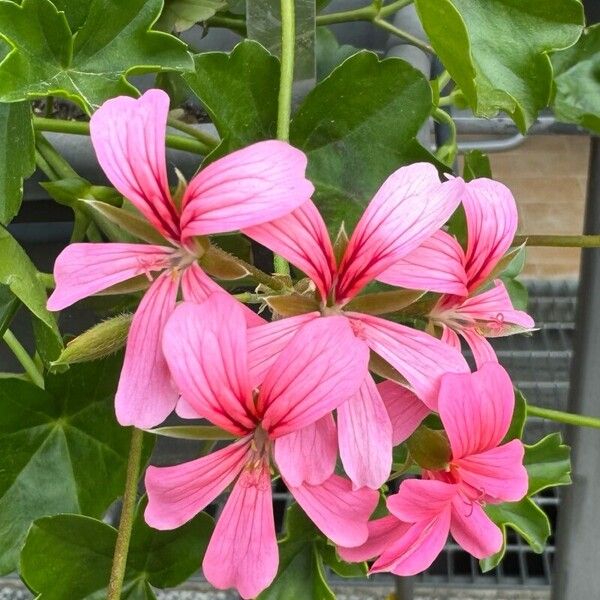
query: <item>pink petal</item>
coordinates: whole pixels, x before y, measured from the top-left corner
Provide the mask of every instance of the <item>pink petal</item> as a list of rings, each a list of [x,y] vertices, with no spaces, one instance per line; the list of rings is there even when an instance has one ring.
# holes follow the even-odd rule
[[[366,542],[359,546],[350,548],[338,546],[338,553],[343,560],[349,562],[361,562],[378,556],[405,534],[410,527],[410,525],[399,520],[392,515],[368,522],[368,528],[369,534]]]
[[[528,474],[523,464],[524,448],[521,440],[513,440],[508,443],[481,453],[470,455],[452,462],[459,468],[461,483],[466,485],[466,492],[476,499],[482,499],[489,503],[512,502],[520,500],[526,495],[528,487]]]
[[[450,443],[454,460],[483,452],[497,446],[505,436],[511,422],[514,406],[514,390],[508,373],[498,363],[486,363],[477,372],[466,374],[448,374],[442,377],[439,395],[439,413]]]
[[[196,303],[202,303],[213,293],[223,293],[224,289],[211,279],[195,261],[183,271],[182,282],[182,291],[184,300]],[[248,307],[242,303],[238,303],[243,310],[247,325],[249,327],[265,324],[265,320],[255,313]]]
[[[437,394],[441,376],[449,372],[469,372],[468,366],[463,356],[453,348],[424,332],[370,315],[347,312],[346,315],[357,321],[356,327],[362,329],[362,335],[370,347],[374,351],[403,375],[419,398],[432,410],[437,410]]]
[[[145,477],[145,486],[148,497],[148,503],[145,513],[145,521],[153,528],[163,530],[177,528],[191,519],[217,498],[234,480],[242,470],[250,453],[250,440],[245,438],[217,451],[192,461],[169,467],[148,466]]]
[[[178,279],[172,273],[166,272],[160,275],[145,294],[134,316],[128,336],[123,366],[115,399],[116,416],[119,423],[124,426],[132,425],[144,429],[158,425],[170,414],[175,407],[178,395],[172,383],[168,367],[161,350],[163,332],[167,320],[174,310],[179,283]]]
[[[466,296],[467,292],[467,278],[464,266],[465,258],[463,250],[454,237],[439,229],[407,255],[400,259],[377,276],[378,280],[388,284],[406,288]]]
[[[173,241],[179,240],[179,217],[170,195],[167,176],[165,154],[165,134],[167,117],[169,109],[169,97],[165,92],[153,88],[137,99],[121,96],[106,101],[92,116],[90,123],[91,138],[99,162],[106,175],[119,192],[133,203],[136,207],[161,234]]]
[[[321,484],[334,473],[337,456],[337,438],[336,427],[333,416],[329,414],[306,427],[281,437],[276,440],[274,448],[274,455],[279,469],[286,481],[293,486],[298,486],[306,482],[313,485]]]
[[[213,586],[219,589],[235,588],[244,599],[254,598],[271,584],[277,572],[279,560],[273,513],[270,475],[266,466],[252,471],[244,471],[235,486],[218,520],[203,561],[203,571],[206,578]]]
[[[369,204],[350,239],[347,249],[340,265],[340,274],[336,292],[337,302],[347,301],[367,283],[377,277],[392,265],[415,249],[445,223],[459,204],[465,183],[459,177],[440,184],[436,168],[428,163],[417,163],[398,170],[387,179]]]
[[[296,500],[309,517],[324,534],[335,543],[347,547],[359,546],[367,541],[368,533],[368,520],[377,505],[379,495],[377,491],[365,488],[353,491],[351,481],[337,475],[332,475],[328,480],[319,485],[312,485],[306,484],[296,487],[288,485],[290,491]]]
[[[267,372],[273,365],[282,351],[290,342],[301,326],[319,317],[319,313],[313,312],[266,323],[260,327],[256,327],[248,330],[248,349],[249,355],[248,360],[252,383],[252,387],[256,387],[262,383]]]
[[[370,573],[388,571],[401,576],[411,576],[422,572],[430,567],[442,550],[447,540],[450,526],[451,512],[449,506],[444,511],[430,519],[412,524],[406,532],[394,543],[386,549],[370,569]]]
[[[371,376],[367,375],[357,392],[337,409],[340,454],[344,469],[356,489],[365,486],[378,490],[386,481],[390,473],[392,462],[392,426],[385,405]]]
[[[475,290],[486,278],[492,271],[502,256],[506,253],[512,242],[517,228],[518,216],[516,203],[509,189],[499,182],[484,178],[479,178],[466,184],[466,193],[463,199],[463,204],[466,215],[468,234],[468,244],[466,254],[466,270],[468,277],[470,291]]]
[[[465,299],[456,311],[459,315],[478,322],[478,326],[484,330],[486,336],[498,337],[533,328],[535,322],[527,313],[514,309],[506,288],[501,280],[495,280],[492,288],[484,292]],[[516,330],[512,325],[519,326]]]
[[[461,352],[461,344],[460,339],[455,331],[446,325],[442,324],[442,330],[441,341]],[[460,332],[463,333],[463,331]]]
[[[273,140],[259,142],[221,158],[200,171],[190,182],[184,195],[181,222],[184,238],[215,233],[223,233],[259,224],[282,217],[308,200],[315,188],[305,177],[307,159],[304,153],[284,142]]]
[[[503,536],[500,529],[485,513],[480,505],[475,502],[467,502],[458,495],[453,502],[450,530],[452,536],[461,547],[476,558],[481,559],[493,555],[501,549],[503,542]]]
[[[413,523],[433,518],[447,509],[458,492],[457,485],[435,480],[409,479],[402,482],[397,493],[388,497],[387,502],[388,510],[399,519],[406,522]]]
[[[486,363],[491,362],[498,362],[498,359],[494,350],[490,343],[479,333],[473,328],[468,328],[460,329],[460,333],[467,343],[471,350],[477,367],[480,368]]]
[[[216,425],[238,435],[243,435],[254,429],[256,423],[247,363],[246,325],[242,309],[225,293],[212,294],[202,305],[186,302],[179,305],[165,328],[163,343],[163,351],[175,382],[186,401],[196,412]]]
[[[369,349],[364,342],[356,338],[348,320],[341,316],[332,316],[312,320],[303,326],[281,353],[265,377],[257,403],[259,411],[265,410],[261,425],[273,439],[310,425],[336,408],[356,392],[368,372]]]
[[[302,271],[314,282],[322,298],[327,298],[332,284],[332,280],[336,267],[332,246],[326,226],[319,212],[313,202],[309,200],[292,212],[280,218],[264,224],[244,229],[245,234],[285,258]]]
[[[390,380],[387,380],[378,384],[377,387],[389,416],[392,426],[392,442],[394,446],[398,445],[404,441],[414,432],[424,419],[430,412],[429,408],[412,392],[406,388]]]
[[[48,301],[48,310],[60,310],[82,299],[102,291],[114,285],[143,274],[150,276],[153,272],[160,271],[168,267],[173,250],[167,247],[142,244],[101,243],[75,243],[66,247],[57,258],[54,267],[55,289]]]

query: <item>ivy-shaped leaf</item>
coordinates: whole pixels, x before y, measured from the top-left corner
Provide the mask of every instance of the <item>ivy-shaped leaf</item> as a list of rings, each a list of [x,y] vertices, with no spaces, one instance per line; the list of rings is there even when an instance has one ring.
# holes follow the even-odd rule
[[[286,534],[279,544],[279,566],[277,575],[270,587],[259,595],[257,600],[286,600],[290,598],[317,598],[321,600],[335,600],[335,596],[329,587],[325,579],[322,560],[318,548],[320,539],[318,531],[296,503],[286,510]]]
[[[502,443],[506,443],[514,439],[522,439],[527,413],[527,408],[526,401],[521,391],[515,390],[515,402],[512,419],[508,430],[502,442]]]
[[[430,115],[432,108],[431,87],[423,75],[406,62],[397,58],[380,59],[372,52],[363,51],[351,56],[310,92],[292,120],[290,134],[291,143],[305,151],[309,159],[308,176],[316,187],[314,198],[334,236],[343,220],[350,232],[365,207],[384,180],[394,171],[404,165],[419,161],[435,162],[434,158],[416,139],[417,134]]]
[[[21,556],[21,576],[28,586],[39,594],[38,600],[99,600],[106,597],[106,588],[108,584],[117,532],[113,527],[101,521],[89,517],[71,514],[40,518],[34,522],[28,534]],[[141,501],[133,528],[124,585],[123,598],[129,600],[148,600],[156,598],[151,587],[165,588],[177,586],[189,578],[199,567],[213,529],[213,520],[204,512],[180,528],[170,531],[157,531],[146,525],[143,518],[145,503]]]
[[[552,433],[533,445],[526,445],[525,450],[524,464],[528,472],[529,480],[528,495],[533,495],[550,487],[566,485],[571,483],[570,447],[563,444],[560,433]]]
[[[532,124],[540,110],[549,104],[552,88],[552,67],[547,53],[568,47],[577,41],[583,27],[583,9],[579,0],[447,0],[416,0],[417,9],[423,25],[438,56],[460,88],[473,111],[480,116],[491,117],[501,110],[509,113],[521,131],[525,132]]]
[[[192,62],[184,43],[169,34],[149,30],[161,11],[162,0],[130,0],[124,3],[95,0],[91,3],[84,23],[74,37],[64,13],[57,10],[50,0],[23,0],[21,6],[9,0],[0,0],[0,37],[12,45],[12,50],[0,64],[0,101],[11,102],[54,94],[75,101],[89,112],[109,97],[125,94],[137,94],[136,90],[126,79],[128,73],[158,71],[165,69],[187,70],[192,68]]]
[[[35,156],[34,135],[31,120],[31,109],[28,103],[24,102],[16,103],[0,103],[0,139],[5,140],[0,146],[0,223],[4,225],[8,224],[18,212],[21,205],[23,194],[23,180],[31,175],[35,169]]]
[[[578,124],[600,134],[600,25],[594,25],[585,31],[577,43],[572,47],[552,55],[552,62],[555,74],[555,83],[556,91],[553,104],[554,111],[557,119],[567,122]]]
[[[185,75],[185,80],[204,106],[216,127],[223,141],[208,158],[207,162],[237,149],[258,141],[275,137],[276,133],[279,74],[279,61],[261,45],[252,41],[244,41],[237,45],[231,53],[213,52],[196,55],[194,59],[195,71]]]
[[[112,357],[107,360],[75,366],[65,373],[46,376],[45,391],[28,382],[15,378],[0,378],[0,454],[3,458],[0,476],[0,574],[14,570],[20,547],[30,523],[38,517],[65,512],[75,512],[101,518],[109,505],[121,494],[124,485],[131,430],[119,426],[115,420],[113,402],[120,365],[120,357]],[[152,445],[146,444],[146,459]]]
[[[0,284],[8,287],[14,296],[24,304],[32,314],[34,318],[34,323],[40,335],[46,336],[46,347],[53,349],[44,358],[49,361],[57,357],[62,346],[62,341],[54,314],[48,311],[46,307],[47,300],[45,287],[38,278],[38,272],[24,250],[5,228],[0,227]]]

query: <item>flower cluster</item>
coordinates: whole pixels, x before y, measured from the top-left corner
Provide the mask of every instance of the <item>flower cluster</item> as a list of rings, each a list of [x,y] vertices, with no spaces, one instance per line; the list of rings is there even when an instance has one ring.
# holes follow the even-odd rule
[[[307,160],[302,152],[281,141],[262,141],[214,161],[173,194],[168,183],[164,146],[169,100],[163,92],[153,89],[138,99],[119,97],[105,103],[91,118],[91,137],[100,163],[109,180],[153,229],[152,243],[86,243],[69,245],[55,262],[56,287],[48,306],[57,311],[89,295],[114,292],[122,282],[139,279],[146,290],[132,321],[116,401],[118,422],[146,429],[161,424],[174,409],[183,418],[205,418],[233,441],[196,460],[181,465],[148,468],[145,481],[148,498],[146,521],[157,529],[173,529],[188,521],[232,486],[203,561],[204,576],[217,588],[235,587],[244,598],[253,598],[272,583],[279,565],[271,493],[273,476],[280,476],[306,514],[349,562],[376,558],[371,570],[410,575],[429,567],[449,535],[477,558],[493,555],[502,546],[502,533],[483,512],[484,504],[520,500],[528,489],[521,441],[503,442],[515,408],[513,386],[486,339],[532,329],[532,318],[514,308],[497,271],[512,242],[517,224],[516,205],[508,189],[493,180],[439,179],[437,169],[425,162],[403,167],[388,178],[371,201],[349,239],[339,236],[335,245],[311,196],[314,188],[305,175]],[[211,235],[239,231],[286,259],[308,278],[265,291],[263,283],[256,294],[297,308],[268,322],[231,296],[201,268],[214,245]],[[378,281],[394,287],[428,292],[423,330],[381,316],[386,310],[371,310],[365,286]],[[420,478],[405,479],[387,499],[388,516],[370,520],[379,500],[379,490],[391,476],[393,448],[408,440],[411,460],[420,468]],[[443,227],[461,205],[467,220],[466,249]],[[460,334],[472,349],[478,370],[473,373],[460,352]],[[443,428],[421,424],[431,412],[438,413]]]

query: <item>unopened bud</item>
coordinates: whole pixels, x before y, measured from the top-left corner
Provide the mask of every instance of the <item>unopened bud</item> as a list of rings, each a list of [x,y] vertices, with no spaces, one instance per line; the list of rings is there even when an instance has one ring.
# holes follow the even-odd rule
[[[287,295],[276,295],[264,297],[265,302],[276,314],[286,317],[293,316],[310,312],[316,311],[320,308],[314,297],[297,294],[291,294]]]
[[[349,239],[346,231],[344,222],[342,222],[339,229],[333,246],[335,259],[337,264],[339,265],[343,257],[349,242]]]
[[[235,280],[240,279],[249,275],[249,271],[232,255],[214,246],[209,246],[200,260],[200,264],[205,271],[216,278],[224,280]]]
[[[85,362],[94,361],[115,353],[125,345],[133,316],[132,314],[123,314],[104,321],[92,327],[69,342],[56,361],[51,364],[54,366]]]
[[[451,452],[448,440],[443,432],[431,429],[422,425],[407,439],[407,447],[412,458],[421,468],[429,470],[444,470],[447,466],[451,457]]]
[[[376,315],[396,312],[414,303],[426,293],[422,291],[404,290],[395,290],[393,291],[377,292],[356,297],[348,303],[347,309],[352,311]]]

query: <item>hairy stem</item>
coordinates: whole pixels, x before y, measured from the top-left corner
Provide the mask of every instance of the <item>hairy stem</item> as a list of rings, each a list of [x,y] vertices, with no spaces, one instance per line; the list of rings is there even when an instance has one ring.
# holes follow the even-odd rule
[[[42,131],[64,133],[90,136],[90,131],[89,122],[83,121],[76,121],[56,119],[49,119],[41,117],[34,117],[33,122],[34,128],[38,131]],[[213,149],[197,139],[175,135],[167,134],[166,139],[166,145],[171,148],[205,156]]]
[[[377,17],[372,20],[373,24],[402,39],[408,43],[420,49],[426,53],[431,54],[435,53],[431,46],[420,39],[405,31],[398,28],[384,19],[379,17]]]
[[[518,246],[524,244],[528,246],[541,247],[568,247],[591,248],[600,247],[600,235],[532,235],[524,234],[515,236],[512,246]]]
[[[196,139],[207,146],[213,149],[219,145],[219,140],[206,133],[201,129],[177,119],[173,117],[169,117],[167,121],[167,125],[173,128],[183,132]]]
[[[107,594],[107,600],[120,600],[123,586],[128,553],[132,530],[137,496],[137,489],[141,466],[143,438],[143,431],[134,427],[132,434],[128,460],[126,481],[121,514]]]
[[[44,389],[44,380],[42,374],[38,369],[35,363],[27,351],[12,332],[7,328],[3,335],[3,338],[5,342],[24,369],[31,381],[40,388]]]
[[[528,403],[527,408],[527,412],[528,416],[535,416],[544,418],[550,420],[571,425],[595,428],[600,429],[600,418],[571,413],[529,405]]]
[[[38,132],[35,139],[36,147],[40,155],[44,158],[46,162],[52,169],[59,179],[64,179],[78,177],[77,173],[71,166],[58,152],[54,147],[42,134]]]

